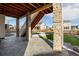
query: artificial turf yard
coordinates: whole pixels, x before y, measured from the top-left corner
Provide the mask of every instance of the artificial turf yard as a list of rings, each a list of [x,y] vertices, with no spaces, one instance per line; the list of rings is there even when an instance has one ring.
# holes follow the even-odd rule
[[[67,42],[73,44],[71,45],[75,45],[79,46],[79,38],[75,37],[76,36],[64,34],[64,42]],[[41,36],[39,37],[46,40],[49,39],[52,41],[53,41],[53,34],[49,34],[45,36]]]

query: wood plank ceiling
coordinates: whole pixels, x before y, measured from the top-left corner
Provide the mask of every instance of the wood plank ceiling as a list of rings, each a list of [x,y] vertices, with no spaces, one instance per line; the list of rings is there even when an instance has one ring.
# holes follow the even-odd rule
[[[36,9],[41,7],[47,4],[50,4],[48,3],[0,3],[0,14],[2,14],[7,16],[16,17],[14,18],[19,17],[20,17],[24,15],[26,15],[24,14],[28,11],[32,11],[36,10]],[[42,11],[42,13],[47,14],[47,13],[51,13],[52,11],[52,5],[51,7]]]

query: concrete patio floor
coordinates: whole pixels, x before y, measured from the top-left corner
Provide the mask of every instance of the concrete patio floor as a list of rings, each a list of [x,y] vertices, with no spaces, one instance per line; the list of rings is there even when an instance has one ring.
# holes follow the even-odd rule
[[[28,56],[53,56],[53,52],[52,48],[49,43],[50,43],[48,40],[48,44],[45,40],[41,39],[38,35],[32,35],[32,41],[31,39],[28,43],[24,37],[17,37],[16,38],[15,33],[11,33],[11,35],[8,35],[4,38],[6,39],[0,39],[0,56],[25,56],[23,55]],[[63,51],[60,55],[59,53],[59,56],[77,56],[77,55],[71,52],[66,50],[67,49],[63,49]],[[26,49],[26,47],[27,47],[27,48]]]
[[[5,39],[0,39],[0,56],[23,56],[27,45],[27,40],[26,42],[25,38],[20,37],[16,37],[14,33],[13,33],[12,37],[10,34],[10,36],[6,36]]]
[[[42,39],[37,35],[33,35],[32,38],[33,39],[28,42],[28,46],[27,47],[24,55],[27,56],[53,56],[53,49]],[[68,56],[69,55],[67,50],[63,49],[63,52],[58,55],[59,56]]]

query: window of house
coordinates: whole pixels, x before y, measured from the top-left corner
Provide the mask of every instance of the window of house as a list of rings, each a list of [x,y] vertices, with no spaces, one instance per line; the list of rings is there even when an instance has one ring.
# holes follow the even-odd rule
[[[64,29],[69,29],[69,27],[64,27]]]

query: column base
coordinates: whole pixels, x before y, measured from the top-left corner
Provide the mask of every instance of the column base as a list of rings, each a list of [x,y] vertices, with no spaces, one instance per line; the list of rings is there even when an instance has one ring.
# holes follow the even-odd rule
[[[63,52],[61,51],[53,51],[53,56],[61,56],[59,55]]]

